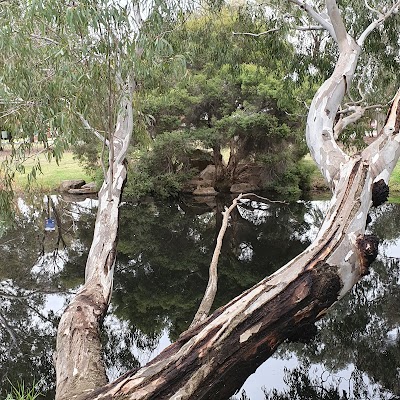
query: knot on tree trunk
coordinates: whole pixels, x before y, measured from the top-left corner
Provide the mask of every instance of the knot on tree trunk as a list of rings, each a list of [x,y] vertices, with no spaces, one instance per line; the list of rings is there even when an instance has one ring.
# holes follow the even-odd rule
[[[360,256],[361,272],[362,275],[365,275],[369,273],[369,267],[376,258],[378,254],[378,249],[379,239],[374,235],[362,235],[357,240],[357,245],[359,252]]]
[[[385,183],[386,182],[382,179],[373,184],[372,193],[372,197],[373,207],[377,207],[381,205],[387,201],[389,194],[389,186]]]

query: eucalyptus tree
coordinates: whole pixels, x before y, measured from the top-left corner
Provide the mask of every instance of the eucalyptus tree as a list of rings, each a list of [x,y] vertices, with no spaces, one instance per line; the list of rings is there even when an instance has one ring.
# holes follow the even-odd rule
[[[324,29],[336,44],[338,58],[331,74],[317,92],[310,106],[307,122],[306,139],[312,155],[333,192],[330,208],[316,240],[302,253],[279,270],[213,313],[206,319],[182,334],[179,339],[145,367],[127,374],[117,381],[93,392],[88,398],[124,397],[129,398],[227,398],[260,363],[270,356],[283,340],[304,337],[304,332],[313,332],[313,324],[366,273],[377,252],[376,238],[364,234],[368,210],[372,204],[377,205],[383,201],[387,195],[385,186],[399,155],[399,121],[400,93],[396,94],[383,130],[377,140],[360,153],[353,156],[347,154],[337,145],[335,132],[336,116],[345,95],[349,90],[360,55],[365,48],[368,37],[376,30],[382,29],[386,21],[395,18],[400,2],[370,5],[357,3],[370,18],[359,32],[346,29],[346,21],[342,16],[335,0],[326,0],[324,10],[299,0],[292,0],[293,4],[301,9],[319,25],[318,29]]]
[[[57,399],[98,399],[102,398],[163,399],[227,398],[287,337],[293,340],[307,332],[313,332],[313,324],[365,274],[376,253],[376,239],[364,235],[367,213],[372,203],[377,205],[385,198],[387,181],[400,153],[399,125],[400,93],[395,96],[384,127],[378,139],[362,152],[352,156],[345,153],[336,142],[335,126],[337,113],[345,95],[349,91],[359,58],[371,34],[386,30],[386,21],[395,21],[400,2],[353,3],[353,7],[345,8],[344,19],[335,0],[325,0],[324,5],[307,3],[302,0],[291,0],[289,12],[303,12],[328,34],[336,45],[338,58],[331,74],[318,90],[310,106],[307,120],[306,137],[310,151],[333,193],[330,209],[315,242],[282,268],[243,293],[185,332],[159,356],[137,371],[131,371],[108,385],[101,354],[100,327],[111,296],[116,246],[120,197],[127,170],[124,161],[134,124],[133,102],[137,72],[150,70],[149,63],[160,61],[152,49],[151,42],[158,51],[165,47],[164,36],[168,30],[158,30],[162,22],[168,21],[168,11],[161,2],[147,12],[151,17],[143,23],[137,6],[130,15],[127,7],[109,2],[71,2],[66,4],[55,2],[2,3],[2,68],[7,72],[2,80],[4,101],[9,106],[2,117],[14,116],[14,126],[18,121],[36,121],[34,109],[42,112],[57,137],[52,147],[47,147],[58,157],[65,143],[74,139],[74,130],[68,130],[65,116],[76,115],[71,121],[80,121],[89,132],[101,137],[104,148],[109,153],[108,166],[104,165],[104,182],[99,194],[99,205],[93,240],[86,265],[85,284],[64,312],[58,328],[56,359]],[[348,10],[357,10],[352,14],[355,22],[362,13],[369,16],[360,31],[358,23],[346,21]],[[95,104],[103,106],[105,121],[96,128]],[[26,137],[33,133],[31,128],[20,122],[17,133]],[[32,54],[30,62],[25,58],[28,52]],[[31,112],[32,118],[27,118],[24,112]]]

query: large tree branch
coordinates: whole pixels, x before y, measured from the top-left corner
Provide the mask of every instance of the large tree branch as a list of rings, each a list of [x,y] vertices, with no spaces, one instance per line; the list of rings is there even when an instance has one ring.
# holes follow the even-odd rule
[[[399,11],[398,10],[400,6],[400,1],[398,1],[392,5],[385,14],[380,14],[379,12],[379,18],[373,21],[364,31],[360,36],[357,41],[358,45],[361,47],[364,45],[365,41],[372,31],[374,31],[377,27],[381,25],[390,17],[395,13]]]
[[[345,49],[347,40],[348,34],[346,29],[338,7],[336,1],[337,0],[326,0],[327,9],[330,20],[336,35],[336,40],[341,51]]]
[[[361,106],[352,106],[351,108],[350,106],[348,112],[352,112],[344,118],[341,114],[341,116],[337,123],[335,124],[334,129],[334,136],[335,140],[337,140],[339,136],[344,130],[346,127],[356,122],[363,116],[365,112],[365,108]]]
[[[338,41],[335,30],[331,22],[324,18],[322,14],[320,13],[314,8],[303,0],[288,0],[291,2],[297,5],[305,11],[312,18],[320,25],[329,32],[332,37],[335,41]]]
[[[374,173],[374,180],[378,181],[382,178],[388,185],[390,176],[400,156],[400,89],[399,89],[393,101],[384,126],[381,131],[378,138],[365,149],[362,154],[364,158],[370,158],[372,161],[372,166]]]
[[[363,106],[356,104],[354,104],[345,109],[340,111],[340,117],[339,121],[335,124],[334,129],[334,136],[336,140],[339,136],[341,132],[343,132],[346,127],[357,122],[361,118],[362,118],[367,110],[374,109],[382,107],[382,105],[378,104],[367,106]],[[343,114],[350,114],[344,117],[343,118]]]

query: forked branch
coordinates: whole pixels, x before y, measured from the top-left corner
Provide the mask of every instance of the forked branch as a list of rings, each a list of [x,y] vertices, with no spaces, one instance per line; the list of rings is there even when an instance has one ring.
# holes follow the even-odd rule
[[[387,10],[385,14],[379,13],[381,12],[378,13],[379,17],[370,24],[364,31],[360,36],[357,42],[360,47],[364,45],[365,41],[371,32],[381,25],[390,17],[394,14],[399,11],[400,3],[400,1],[397,1]]]
[[[297,5],[301,8],[313,19],[320,25],[329,32],[332,37],[336,42],[338,41],[335,30],[330,20],[326,18],[314,8],[303,0],[288,0],[291,2]]]

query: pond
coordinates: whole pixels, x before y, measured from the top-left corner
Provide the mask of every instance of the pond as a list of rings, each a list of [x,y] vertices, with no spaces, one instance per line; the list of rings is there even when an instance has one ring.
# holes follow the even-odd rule
[[[105,360],[111,380],[125,371],[146,363],[188,327],[201,300],[208,278],[208,269],[222,217],[221,212],[230,200],[197,204],[190,198],[172,202],[125,203],[121,208],[121,220],[113,296],[109,312],[104,323]],[[400,204],[388,204],[370,212],[372,221],[367,229],[381,238],[379,255],[368,275],[318,323],[318,334],[308,343],[286,343],[248,379],[235,398],[240,399],[264,400],[268,391],[271,399],[317,399],[334,392],[348,397],[325,397],[331,399],[400,399]],[[96,209],[96,199],[77,200],[55,196],[18,201],[19,212],[13,227],[0,227],[0,399],[4,398],[12,383],[37,384],[45,400],[54,398],[54,381],[53,356],[57,323],[64,308],[83,281],[85,262],[91,242]],[[299,201],[288,204],[263,200],[244,201],[232,215],[224,242],[219,264],[219,284],[214,309],[222,305],[280,267],[308,246],[316,235],[328,206],[327,200]],[[45,231],[44,221],[50,214],[57,222],[57,230]]]

